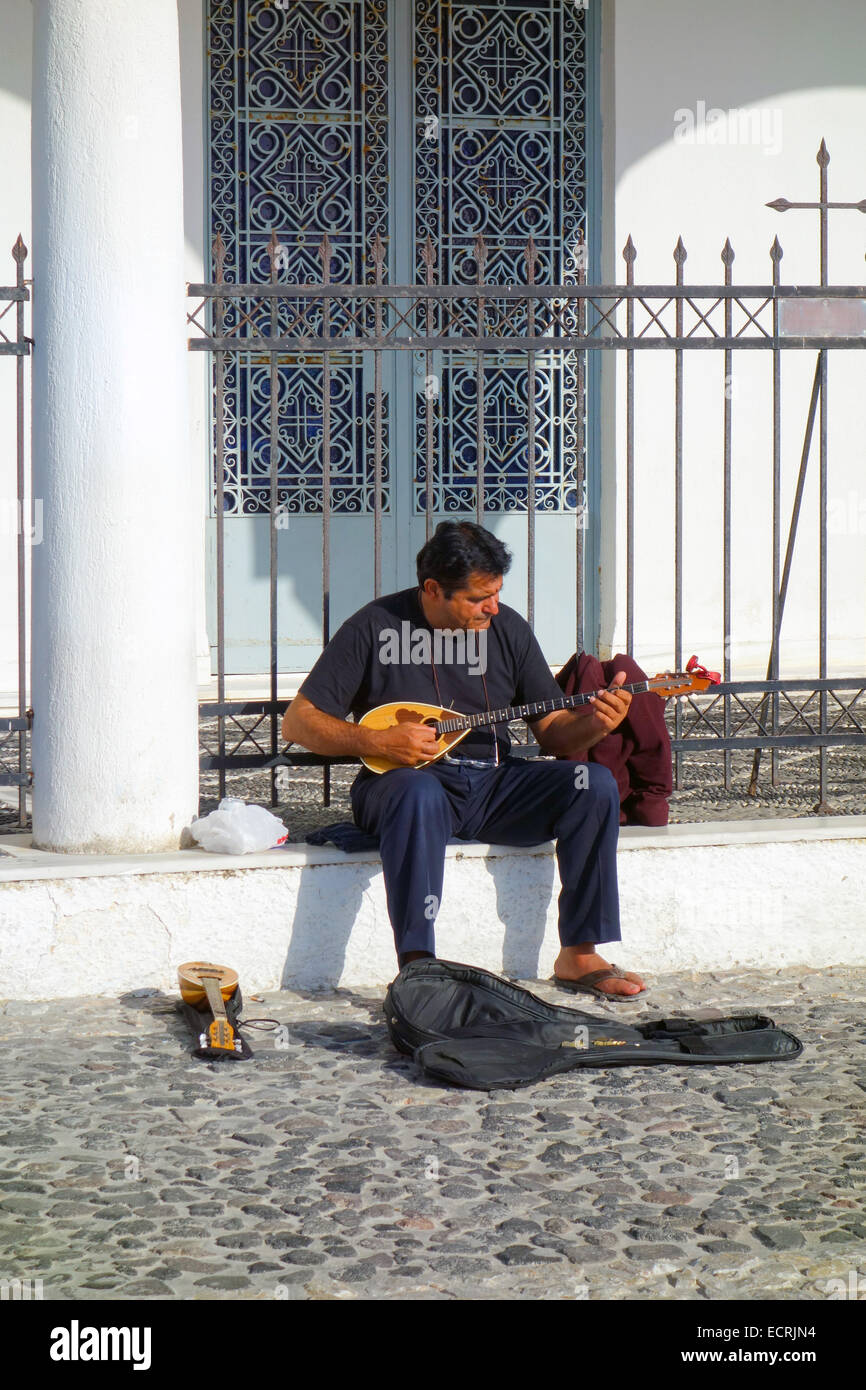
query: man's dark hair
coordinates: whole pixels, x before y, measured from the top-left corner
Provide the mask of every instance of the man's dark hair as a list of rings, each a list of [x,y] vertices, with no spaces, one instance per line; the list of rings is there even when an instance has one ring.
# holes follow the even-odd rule
[[[490,532],[472,522],[442,522],[417,555],[417,573],[419,585],[423,586],[426,578],[432,578],[442,586],[445,597],[450,599],[456,589],[464,588],[472,572],[497,576],[506,574],[511,564],[511,555],[507,547]]]

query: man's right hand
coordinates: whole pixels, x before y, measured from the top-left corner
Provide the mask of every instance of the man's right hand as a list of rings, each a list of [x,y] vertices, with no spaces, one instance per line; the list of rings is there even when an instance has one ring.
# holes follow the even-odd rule
[[[420,762],[433,760],[439,752],[438,741],[434,730],[429,726],[420,722],[407,722],[382,730],[370,731],[371,738],[375,739],[375,754],[403,766],[414,766]]]
[[[317,708],[299,692],[288,707],[282,723],[282,738],[323,756],[341,756],[347,754],[354,757],[373,756],[383,757],[398,765],[409,766],[435,758],[438,751],[437,738],[432,728],[420,722],[407,722],[382,730],[374,730],[325,713]]]

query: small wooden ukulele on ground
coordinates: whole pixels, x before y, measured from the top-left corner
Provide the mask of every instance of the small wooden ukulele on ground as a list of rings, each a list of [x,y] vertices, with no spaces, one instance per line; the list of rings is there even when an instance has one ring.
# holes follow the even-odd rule
[[[178,969],[178,982],[184,1003],[201,1012],[204,1018],[210,1013],[213,1020],[200,1032],[199,1041],[200,1047],[233,1054],[243,1052],[243,1045],[228,1017],[225,1005],[236,993],[239,981],[237,972],[229,968],[211,963],[197,961],[183,964]]]
[[[587,703],[595,696],[604,692],[600,690],[555,699],[467,715],[435,706],[412,701],[390,703],[378,706],[366,712],[359,721],[360,726],[380,730],[411,722],[420,722],[429,725],[437,735],[438,752],[434,757],[414,764],[414,768],[422,768],[440,759],[476,728],[577,707]],[[705,691],[711,684],[718,683],[718,674],[695,665],[693,671],[661,673],[650,679],[621,686],[621,690],[635,694],[651,692],[664,699]],[[404,765],[392,761],[384,757],[362,756],[361,760],[370,771],[381,774]]]

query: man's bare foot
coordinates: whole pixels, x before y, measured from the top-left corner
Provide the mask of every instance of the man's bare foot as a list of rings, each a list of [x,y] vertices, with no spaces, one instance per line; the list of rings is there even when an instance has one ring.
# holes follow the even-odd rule
[[[590,947],[580,946],[562,947],[554,965],[554,975],[561,979],[575,981],[596,971],[611,968],[610,963]],[[640,976],[627,971],[625,978],[611,978],[600,982],[597,987],[605,993],[630,995],[639,994],[644,987],[644,982]]]

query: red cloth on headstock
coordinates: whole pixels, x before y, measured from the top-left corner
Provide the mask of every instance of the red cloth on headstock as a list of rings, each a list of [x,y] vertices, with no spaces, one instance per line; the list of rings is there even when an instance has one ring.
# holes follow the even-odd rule
[[[692,655],[686,665],[686,671],[699,677],[708,679],[712,685],[721,683],[721,673],[709,670],[698,662],[696,655]]]

